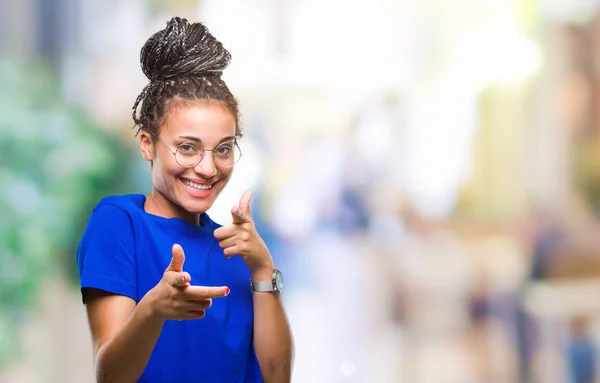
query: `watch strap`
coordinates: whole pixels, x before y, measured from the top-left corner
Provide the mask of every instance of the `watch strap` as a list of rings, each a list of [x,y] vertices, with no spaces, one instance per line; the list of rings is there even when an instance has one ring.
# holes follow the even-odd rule
[[[252,291],[261,292],[270,292],[274,291],[273,284],[273,280],[268,280],[270,281],[251,281],[251,283]]]

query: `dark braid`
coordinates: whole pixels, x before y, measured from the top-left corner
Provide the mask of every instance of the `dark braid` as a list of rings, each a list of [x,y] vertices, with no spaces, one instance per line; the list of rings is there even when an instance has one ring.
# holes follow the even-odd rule
[[[149,38],[141,49],[140,60],[142,70],[150,81],[137,98],[133,107],[133,119],[138,129],[148,131],[157,135],[166,113],[174,102],[199,100],[222,103],[233,114],[236,124],[236,136],[241,137],[242,133],[239,124],[239,110],[237,101],[221,78],[222,72],[230,63],[231,55],[203,24],[197,23],[190,24],[186,19],[175,17],[168,22],[166,28],[156,33]],[[141,103],[141,109],[138,117],[138,107]]]

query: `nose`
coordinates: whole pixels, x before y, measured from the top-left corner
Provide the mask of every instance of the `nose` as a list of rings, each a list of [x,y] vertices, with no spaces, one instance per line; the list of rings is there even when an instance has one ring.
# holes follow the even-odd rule
[[[204,178],[210,178],[216,175],[217,171],[212,152],[207,150],[203,154],[201,161],[194,167],[196,173]]]

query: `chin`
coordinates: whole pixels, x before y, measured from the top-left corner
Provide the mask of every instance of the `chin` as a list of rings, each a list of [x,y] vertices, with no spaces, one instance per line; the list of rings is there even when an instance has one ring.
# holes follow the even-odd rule
[[[204,213],[212,207],[214,200],[210,200],[196,201],[182,201],[181,206],[188,212],[194,214],[200,214]]]

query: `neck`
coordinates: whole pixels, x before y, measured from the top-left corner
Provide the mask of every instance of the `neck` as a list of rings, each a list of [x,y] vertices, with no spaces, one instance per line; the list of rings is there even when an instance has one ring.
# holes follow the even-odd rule
[[[154,188],[152,192],[147,198],[143,208],[147,213],[166,218],[178,218],[183,219],[197,226],[201,222],[200,219],[201,214],[196,214],[188,212],[170,201]]]

